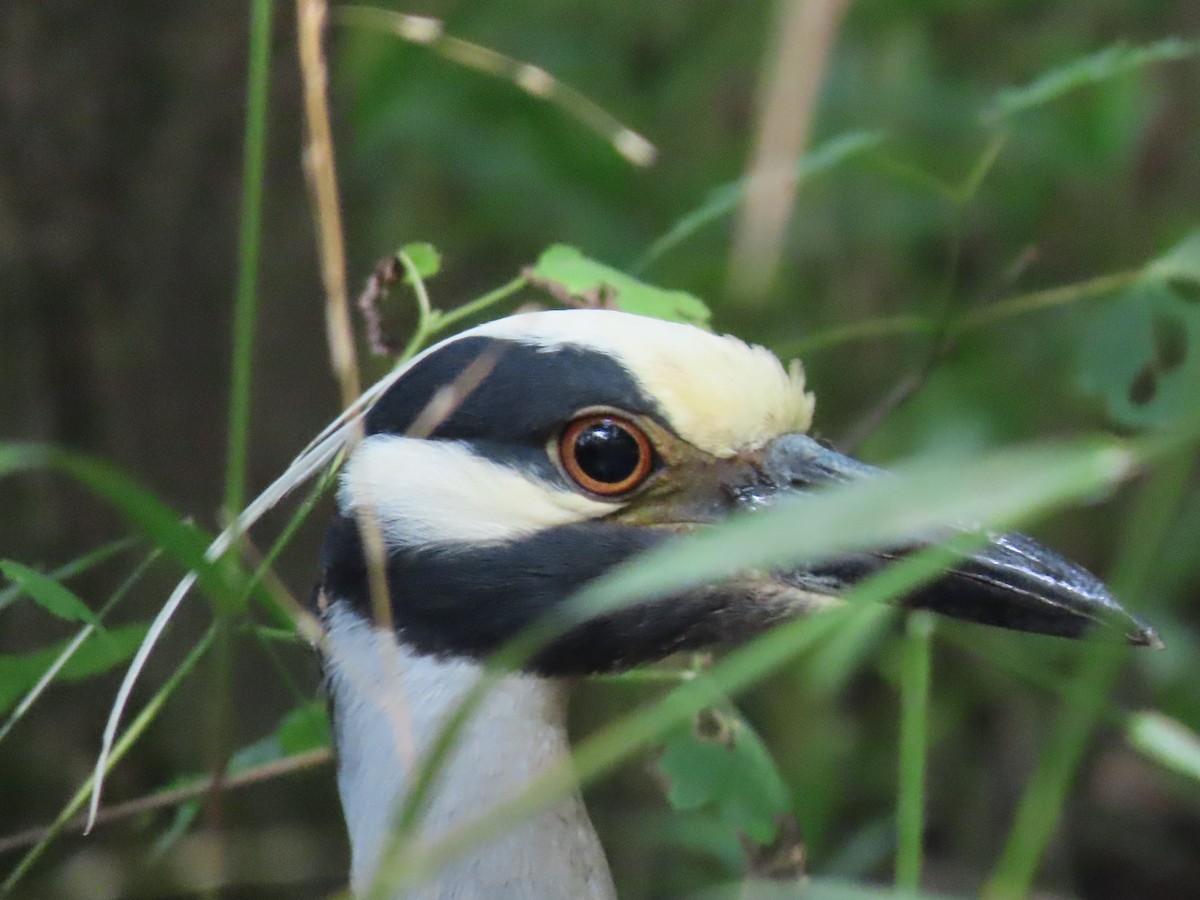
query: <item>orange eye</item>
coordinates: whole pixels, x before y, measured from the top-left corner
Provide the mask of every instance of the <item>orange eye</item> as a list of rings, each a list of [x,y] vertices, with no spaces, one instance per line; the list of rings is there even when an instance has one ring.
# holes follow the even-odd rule
[[[649,439],[643,430],[629,421],[612,415],[600,413],[583,416],[568,424],[559,441],[559,453],[564,470],[579,486],[594,494],[611,497],[629,492],[644,482],[653,467],[654,453]]]

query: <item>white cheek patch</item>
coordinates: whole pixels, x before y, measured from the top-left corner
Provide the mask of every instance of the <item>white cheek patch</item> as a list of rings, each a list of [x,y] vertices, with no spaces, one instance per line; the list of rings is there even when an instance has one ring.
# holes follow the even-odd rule
[[[347,515],[358,509],[374,509],[387,543],[393,546],[504,541],[526,536],[546,528],[589,520],[614,512],[614,506],[548,484],[536,476],[477,456],[466,444],[381,434],[366,438],[355,451],[344,470],[339,491],[339,508]]]

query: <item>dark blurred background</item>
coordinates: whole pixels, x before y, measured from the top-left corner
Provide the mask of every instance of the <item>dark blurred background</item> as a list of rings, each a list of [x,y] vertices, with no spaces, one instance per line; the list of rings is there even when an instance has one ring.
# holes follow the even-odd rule
[[[1200,35],[1200,4],[1187,0],[1084,1],[861,0],[849,5],[830,58],[810,143],[859,129],[886,131],[883,147],[802,185],[776,282],[758,303],[727,295],[730,219],[704,229],[646,269],[645,279],[706,298],[717,326],[789,353],[825,329],[893,315],[936,317],[948,301],[961,309],[1143,265],[1200,225],[1200,66],[1194,57],[1103,82],[1014,120],[999,158],[970,205],[956,205],[918,173],[960,184],[995,134],[980,119],[997,91],[1111,44]],[[248,23],[246,3],[4,1],[0,6],[0,438],[51,442],[113,461],[182,513],[214,528],[223,491]],[[714,187],[742,175],[756,128],[755,95],[778,13],[762,0],[641,3],[450,0],[401,7],[444,19],[448,32],[544,67],[656,142],[658,164],[638,170],[554,106],[388,35],[334,30],[329,48],[353,291],[378,259],[410,240],[430,241],[444,253],[444,271],[430,284],[435,304],[449,308],[507,280],[551,243],[563,242],[624,268]],[[1155,300],[1139,308],[1118,296],[1006,321],[965,335],[940,357],[922,386],[858,450],[873,461],[1089,432],[1131,433],[1156,426],[1196,395],[1130,395],[1131,383],[1166,331],[1194,368],[1200,324]],[[930,888],[973,893],[990,870],[1058,707],[1053,693],[991,663],[990,653],[1066,673],[1074,651],[1043,640],[951,629],[935,660],[927,879]],[[171,815],[146,816],[57,843],[24,888],[30,895],[91,897],[185,892],[217,854],[206,835],[225,829],[225,896],[322,896],[339,886],[347,855],[329,767],[227,795],[220,812],[157,858],[148,849]],[[813,871],[866,880],[889,878],[895,778],[896,646],[890,641],[840,690],[813,688],[796,668],[749,695],[744,707],[771,747],[793,795]],[[260,303],[251,426],[251,488],[263,487],[337,410],[324,341],[321,290],[301,166],[302,127],[292,5],[276,4]],[[1048,896],[1197,897],[1200,883],[1200,786],[1154,767],[1107,726],[1093,743],[1040,879]],[[50,820],[90,769],[116,678],[54,689],[0,746],[0,835]],[[1128,602],[1160,626],[1172,649],[1134,661],[1118,688],[1119,708],[1156,707],[1200,727],[1199,496],[1193,477],[1153,575]],[[725,876],[720,864],[660,824],[667,807],[645,759],[591,793],[626,895],[665,897]],[[126,531],[127,525],[56,476],[0,480],[0,556],[52,568]],[[929,360],[929,337],[910,333],[813,350],[805,359],[821,436],[840,441]],[[207,768],[206,672],[202,666],[107,786],[109,799],[132,797]],[[234,747],[268,734],[296,698],[250,643],[236,645]],[[1134,488],[1041,524],[1038,535],[1106,574]],[[68,632],[29,604],[0,612],[0,652],[28,651]],[[197,597],[174,627],[143,684],[161,683],[210,614]],[[312,523],[290,547],[278,568],[297,597],[314,582],[321,525]],[[639,699],[630,687],[586,686],[576,704],[582,730]],[[176,573],[160,565],[122,608],[118,619],[145,618],[160,604]],[[105,597],[132,565],[127,555],[71,583],[84,598]],[[301,646],[279,650],[303,693],[318,696],[316,660]]]

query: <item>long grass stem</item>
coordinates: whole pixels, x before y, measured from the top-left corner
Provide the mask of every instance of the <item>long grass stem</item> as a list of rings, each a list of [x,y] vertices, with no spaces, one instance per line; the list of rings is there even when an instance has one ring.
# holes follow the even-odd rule
[[[899,783],[897,815],[897,850],[895,880],[897,889],[912,892],[919,890],[923,848],[925,776],[929,722],[929,697],[931,674],[931,638],[934,627],[932,613],[918,611],[909,614],[904,641],[901,680],[901,709]]]
[[[1127,655],[1127,649],[1120,645],[1097,641],[1088,646],[1066,692],[1061,711],[1042,758],[1022,796],[1008,838],[994,872],[983,892],[988,898],[1015,898],[1028,894],[1059,820],[1070,788],[1075,779],[1087,744],[1108,707],[1110,695]],[[1141,593],[1153,566],[1156,554],[1177,512],[1192,465],[1191,453],[1176,453],[1165,458],[1145,484],[1127,524],[1124,550],[1111,580],[1117,595],[1127,598]]]
[[[270,65],[272,0],[254,0],[251,6],[249,53],[243,158],[242,201],[239,223],[239,247],[238,276],[234,307],[231,384],[229,409],[225,504],[227,515],[231,517],[243,506],[248,456],[252,355],[258,306],[258,278],[262,224],[262,208]]]

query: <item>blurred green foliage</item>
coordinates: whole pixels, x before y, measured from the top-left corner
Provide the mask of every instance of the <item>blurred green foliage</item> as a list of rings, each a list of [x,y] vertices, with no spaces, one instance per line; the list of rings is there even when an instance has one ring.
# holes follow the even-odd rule
[[[350,186],[370,214],[359,220],[359,253],[378,255],[411,234],[432,240],[446,255],[435,303],[472,295],[561,240],[625,271],[642,260],[639,277],[705,298],[715,327],[761,340],[785,352],[834,328],[914,315],[932,327],[824,345],[803,360],[818,398],[817,432],[835,438],[855,431],[863,416],[905,379],[927,372],[919,390],[866,440],[864,454],[881,461],[917,452],[966,452],[1034,436],[1161,427],[1192,409],[1200,392],[1192,243],[1200,197],[1200,77],[1192,19],[1180,3],[857,3],[850,6],[826,80],[812,146],[872,137],[802,183],[780,278],[766,307],[746,308],[724,294],[731,218],[704,213],[741,176],[754,123],[753,97],[773,4],[660,4],[622,7],[531,2],[516,19],[478,3],[439,9],[449,32],[534,63],[586,92],[659,146],[658,164],[644,172],[627,166],[597,137],[506,83],[463,71],[425,50],[369,33],[344,33],[343,90],[353,103]],[[951,626],[935,651],[927,830],[930,885],[974,891],[993,865],[1009,823],[1011,800],[1032,771],[1077,648]],[[805,665],[750,698],[747,709],[779,760],[815,871],[863,878],[890,860],[895,782],[898,644],[890,637],[869,643],[878,657],[826,682]],[[1044,878],[1066,890],[1107,897],[1181,882],[1188,850],[1198,839],[1195,792],[1179,785],[1177,817],[1140,803],[1103,805],[1111,783],[1082,776]],[[1159,552],[1162,563],[1128,601],[1156,621],[1162,607],[1169,650],[1138,657],[1125,696],[1172,698],[1169,711],[1194,729],[1200,726],[1200,697],[1180,683],[1196,653],[1197,533],[1184,521]],[[671,895],[680,865],[651,847],[653,829],[622,838],[629,797],[594,793],[629,896]],[[1144,275],[1041,311],[999,320],[940,344],[936,325],[1033,292],[1127,272]],[[1104,573],[1126,510],[1124,492],[1115,502],[1050,523],[1050,538]],[[1164,788],[1109,733],[1093,756],[1155,796]],[[1153,834],[1159,851],[1136,858],[1118,836],[1130,830]],[[1167,258],[1193,275],[1162,278]],[[678,848],[679,828],[662,824],[663,840]],[[584,709],[608,704],[593,686]],[[1106,889],[1101,873],[1123,873]]]
[[[1190,0],[1103,0],[1093,3],[861,0],[848,7],[825,83],[780,276],[766,304],[748,307],[725,295],[732,211],[755,126],[754,93],[775,16],[775,3],[655,3],[431,1],[409,11],[443,17],[448,32],[537,65],[585,93],[658,146],[657,164],[636,170],[560,109],[418,46],[363,28],[338,27],[332,49],[352,271],[365,277],[374,262],[404,244],[443,309],[474,298],[566,244],[639,284],[705,299],[714,328],[761,341],[785,354],[805,344],[808,383],[818,394],[817,432],[824,437],[865,436],[861,454],[880,463],[909,455],[967,453],[1037,436],[1159,432],[1200,406],[1200,69],[1194,41],[1200,22]],[[783,670],[746,697],[734,722],[754,763],[729,775],[724,756],[680,732],[659,762],[674,784],[667,792],[643,758],[588,794],[625,898],[672,896],[738,877],[743,862],[730,849],[737,830],[766,843],[761,805],[743,815],[741,787],[798,820],[811,872],[863,882],[891,880],[903,641],[882,613]],[[1038,885],[1051,893],[1094,897],[1191,896],[1200,876],[1200,790],[1194,778],[1200,667],[1200,488],[1186,467],[1169,500],[1154,499],[1164,537],[1122,599],[1158,626],[1168,649],[1132,655],[1079,769]],[[1083,649],[1061,642],[947,624],[935,636],[929,719],[924,883],[932,889],[974,894],[994,870],[1021,792],[1040,763]],[[1040,526],[1047,539],[1107,577],[1137,536],[1124,533],[1139,504],[1160,496],[1137,485]],[[658,691],[634,683],[583,684],[574,723],[585,733]],[[237,763],[256,763],[321,741],[322,718],[306,705]],[[196,531],[126,484],[118,492],[191,560],[199,554]],[[1063,285],[1063,302],[954,331],[947,324]],[[253,672],[312,672],[301,649],[286,647],[269,664],[253,653]],[[851,341],[820,337],[898,317],[918,323]],[[84,646],[121,660],[136,623]],[[906,380],[912,393],[872,429],[859,427]],[[69,609],[54,591],[26,577],[24,585],[46,608]],[[191,815],[149,822],[150,833],[178,837]],[[153,775],[191,770],[163,752],[147,766]],[[1070,288],[1111,274],[1114,287],[1094,292]],[[707,810],[709,816],[670,813],[671,789],[677,806]],[[283,808],[306,808],[295,796],[279,798]],[[296,568],[297,594],[312,569]],[[328,803],[312,817],[337,818]],[[291,692],[311,698],[311,682]],[[395,311],[401,329],[412,311]]]

